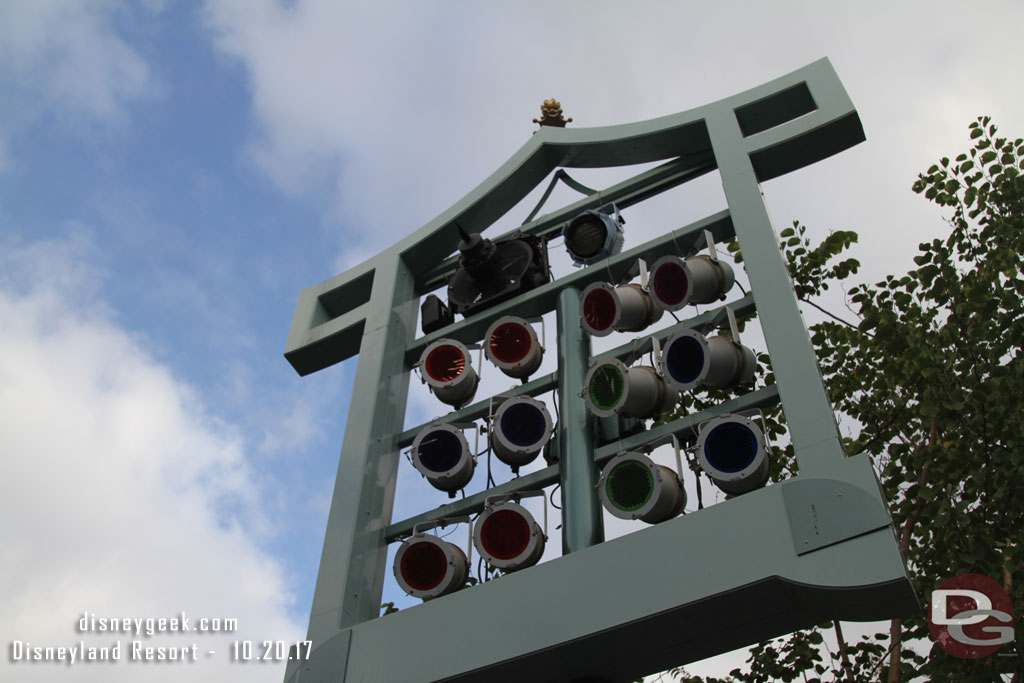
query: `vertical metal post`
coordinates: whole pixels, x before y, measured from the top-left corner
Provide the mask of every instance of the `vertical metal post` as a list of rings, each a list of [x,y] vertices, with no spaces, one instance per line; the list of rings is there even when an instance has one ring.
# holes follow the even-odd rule
[[[769,351],[790,433],[801,474],[823,476],[845,457],[833,410],[824,387],[811,341],[801,314],[786,264],[778,244],[748,152],[746,141],[731,108],[706,119],[736,235],[743,253],[743,265],[749,275],[764,337]]]
[[[353,399],[350,406],[313,600],[308,637],[317,646],[346,627],[378,617],[384,580],[387,570],[387,543],[383,533],[391,518],[400,455],[393,441],[403,425],[410,373],[404,362],[405,348],[414,337],[417,308],[412,274],[397,255],[387,254],[377,259],[370,310],[361,343],[353,390]]]
[[[603,542],[604,538],[602,510],[596,488],[598,473],[593,455],[594,447],[593,420],[581,396],[590,358],[590,340],[579,324],[579,291],[574,288],[565,288],[560,292],[557,306],[559,427],[558,440],[560,455],[559,463],[561,488],[563,555]]]

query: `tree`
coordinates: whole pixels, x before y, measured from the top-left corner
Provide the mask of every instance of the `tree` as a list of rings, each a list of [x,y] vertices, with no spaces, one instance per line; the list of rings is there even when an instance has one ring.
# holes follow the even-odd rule
[[[810,328],[832,404],[856,434],[846,441],[847,452],[871,454],[887,497],[901,547],[918,594],[923,600],[944,580],[966,571],[985,575],[1002,582],[1018,609],[1024,609],[1024,583],[1020,576],[1024,512],[1021,478],[1024,473],[1024,182],[1024,140],[1001,138],[987,116],[969,126],[973,148],[951,160],[946,157],[919,176],[912,189],[945,211],[949,235],[920,245],[914,269],[872,285],[853,285],[846,292],[850,313],[837,314],[816,304],[822,293],[857,271],[859,263],[845,254],[858,237],[850,231],[834,232],[814,247],[801,224],[782,231],[783,247],[799,298],[827,316]],[[891,683],[925,680],[990,683],[1011,672],[1015,683],[1024,683],[1024,628],[1016,628],[1016,643],[1004,645],[1000,655],[969,661],[950,656],[930,640],[924,613],[905,620],[893,620],[888,631],[847,644],[838,623],[822,625],[753,647],[746,670],[733,670],[731,681],[881,681]],[[772,478],[779,480],[796,466],[791,447],[777,455]],[[681,669],[674,673],[686,683],[725,683],[719,679],[694,678]],[[772,433],[785,431],[780,412],[770,415]],[[834,631],[837,648],[825,646],[825,631]]]

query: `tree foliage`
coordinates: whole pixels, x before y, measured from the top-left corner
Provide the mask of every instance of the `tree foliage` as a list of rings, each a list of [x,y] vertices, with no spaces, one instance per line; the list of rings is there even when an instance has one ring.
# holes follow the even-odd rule
[[[799,223],[781,232],[782,244],[799,300],[821,310],[823,319],[810,330],[832,403],[853,435],[846,442],[848,452],[871,454],[888,500],[899,541],[918,595],[924,600],[944,580],[964,572],[984,574],[1005,585],[1016,608],[1024,610],[1024,581],[1020,577],[1024,506],[1020,489],[1024,466],[1024,276],[1024,140],[1000,137],[987,116],[970,125],[971,149],[953,159],[943,158],[915,181],[912,190],[939,206],[949,227],[947,236],[920,244],[913,270],[870,285],[858,284],[846,290],[848,310],[838,313],[821,308],[816,301],[830,286],[841,286],[860,266],[847,252],[858,238],[853,232],[835,232],[815,246]],[[930,640],[924,614],[892,622],[889,631],[846,644],[837,624],[825,624],[753,647],[745,670],[733,670],[730,681],[946,681],[990,683],[1012,672],[1016,683],[1024,680],[1024,631],[1017,616],[1016,643],[1002,646],[1001,655],[971,661],[951,657]],[[795,464],[791,447],[780,453],[773,477],[782,478]],[[717,683],[679,671],[678,676],[689,683]],[[775,412],[773,432],[783,430],[781,413]]]

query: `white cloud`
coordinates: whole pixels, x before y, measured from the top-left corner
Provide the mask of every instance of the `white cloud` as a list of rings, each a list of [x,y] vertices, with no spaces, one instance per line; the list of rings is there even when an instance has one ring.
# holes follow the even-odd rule
[[[696,8],[680,3],[648,2],[629,12],[616,3],[591,2],[584,12],[574,3],[528,2],[509,7],[464,2],[360,4],[307,0],[294,2],[208,1],[204,18],[217,50],[243,66],[251,89],[255,122],[249,157],[282,189],[326,202],[328,222],[345,226],[338,238],[338,270],[359,262],[427,222],[479,183],[528,138],[541,100],[555,95],[579,127],[641,120],[698,106],[753,86],[828,55],[862,113],[870,143],[839,157],[828,174],[796,173],[789,192],[785,179],[776,181],[783,204],[777,219],[803,218],[821,229],[848,227],[894,239],[877,217],[894,213],[893,221],[934,225],[923,211],[914,211],[908,189],[916,173],[959,140],[973,115],[985,112],[1011,117],[1024,111],[1024,97],[1005,87],[1005,64],[1018,62],[1022,52],[1011,33],[1022,10],[1011,2],[998,4],[999,23],[972,8],[948,2],[849,10],[780,2],[760,8],[744,2]],[[910,230],[900,230],[897,250],[912,249],[921,239]],[[962,38],[974,34],[991,36],[980,47]],[[831,191],[852,200],[839,205]]]
[[[69,239],[0,249],[0,447],[0,515],[6,521],[0,558],[0,590],[6,597],[0,609],[5,654],[0,665],[19,680],[140,680],[140,663],[77,665],[66,675],[64,665],[9,662],[10,641],[19,640],[42,646],[71,646],[84,637],[76,631],[76,620],[86,611],[105,617],[166,617],[183,611],[191,617],[237,618],[240,632],[225,637],[206,634],[148,639],[147,645],[197,644],[201,653],[210,648],[217,653],[189,667],[188,680],[220,681],[237,677],[241,665],[229,662],[229,642],[240,637],[257,641],[300,638],[304,631],[288,614],[290,600],[281,565],[260,548],[260,533],[269,526],[259,518],[263,493],[258,475],[250,468],[239,433],[206,412],[198,395],[150,357],[138,339],[119,327],[113,312],[95,297],[100,276],[79,257],[86,243]],[[147,680],[181,680],[180,665],[149,664],[142,675]],[[281,680],[281,667],[249,665],[246,679]],[[105,635],[97,643],[108,645],[118,637]]]
[[[113,24],[122,4],[113,0],[85,3],[50,0],[0,2],[0,85],[4,86],[10,106],[0,107],[0,170],[12,164],[9,140],[39,118],[49,115],[59,120],[70,120],[109,125],[123,121],[127,104],[153,94],[155,87],[149,67],[137,51],[120,37]]]

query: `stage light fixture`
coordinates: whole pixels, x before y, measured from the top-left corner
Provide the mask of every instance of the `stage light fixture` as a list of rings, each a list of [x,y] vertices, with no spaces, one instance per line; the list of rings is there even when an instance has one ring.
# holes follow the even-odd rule
[[[543,402],[528,396],[517,396],[503,402],[496,411],[491,428],[491,446],[498,459],[512,467],[514,472],[518,472],[518,468],[531,462],[535,459],[550,439],[553,429],[553,422]]]
[[[459,313],[466,317],[544,284],[550,280],[546,243],[540,238],[518,231],[493,241],[482,237],[479,233],[468,234],[459,226],[459,232],[462,239],[457,246],[460,252],[459,266],[449,279],[448,295],[449,307],[452,314]]]
[[[656,305],[661,309],[676,311],[690,304],[706,304],[721,299],[734,285],[734,272],[729,264],[705,255],[699,255],[684,259],[674,255],[666,255],[656,261],[650,270],[650,294]]]
[[[756,364],[755,356],[750,349],[735,342],[732,338],[725,336],[706,337],[696,330],[688,329],[674,334],[664,345],[661,356],[662,373],[665,380],[680,392],[688,391],[700,385],[714,390],[752,381]]]
[[[745,493],[761,487],[767,483],[770,472],[770,461],[763,432],[751,418],[738,415],[724,415],[704,423],[701,427],[696,447],[698,460],[702,468],[722,491],[731,494]]]
[[[603,505],[611,514],[622,519],[632,520],[637,519],[651,524],[655,524],[677,516],[684,508],[686,501],[685,490],[676,472],[669,468],[655,463],[647,456],[640,453],[631,452],[621,454],[609,461],[603,470],[598,483],[598,489]]]
[[[605,210],[588,210],[578,215],[567,224],[562,233],[570,256],[577,266],[588,266],[621,252],[624,242],[623,220],[614,205]],[[614,212],[613,216],[608,212]]]
[[[515,316],[502,316],[492,323],[485,335],[485,352],[489,360],[493,363],[506,375],[515,378],[525,378],[535,372],[542,362],[544,350],[541,346],[533,327],[525,319]]]
[[[402,590],[411,596],[427,600],[452,593],[466,585],[469,569],[466,554],[459,547],[428,534],[418,534],[404,540],[396,553],[393,565],[394,576]]]
[[[474,473],[475,461],[466,439],[461,429],[449,424],[437,424],[426,427],[418,433],[413,442],[411,454],[413,464],[434,488],[449,493],[449,497],[454,497],[455,492],[469,483]]]
[[[454,323],[454,313],[442,302],[440,298],[433,294],[428,294],[421,305],[421,328],[424,334],[429,334],[443,328],[448,325]]]
[[[580,304],[581,325],[591,336],[606,336],[615,331],[641,331],[662,317],[662,310],[655,305],[650,295],[640,285],[632,284],[617,287],[605,282],[595,282],[587,286],[581,295]]]
[[[620,414],[630,417],[648,419],[670,411],[678,399],[678,393],[661,378],[653,367],[645,366],[628,367],[618,359],[608,358],[596,362],[589,370],[584,383],[584,397],[590,411],[599,417],[609,417]]]
[[[545,548],[545,535],[528,510],[515,503],[507,501],[486,507],[474,524],[473,538],[475,547],[489,565],[508,571],[514,571],[535,565],[540,560]]]
[[[473,367],[469,350],[459,341],[448,339],[439,339],[428,346],[422,354],[419,362],[422,377],[439,400],[455,407],[459,407],[470,401],[474,395],[479,381],[479,377]]]

